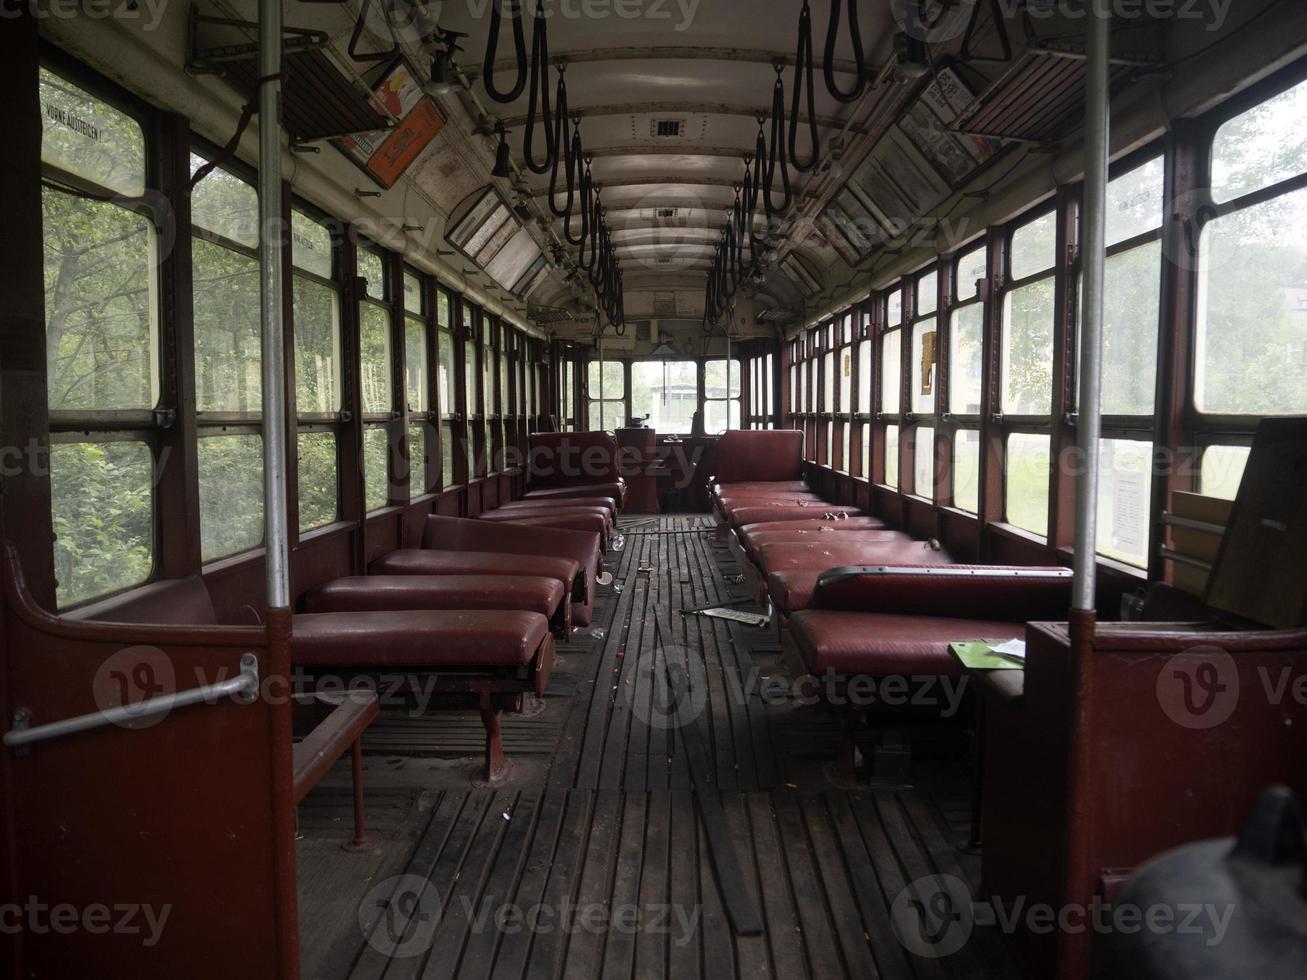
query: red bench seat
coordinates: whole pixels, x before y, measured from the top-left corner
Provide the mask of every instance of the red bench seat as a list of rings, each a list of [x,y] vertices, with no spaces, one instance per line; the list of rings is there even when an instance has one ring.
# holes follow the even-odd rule
[[[869,516],[859,509],[820,501],[815,501],[807,504],[781,504],[736,506],[725,517],[725,523],[732,528],[748,525],[784,521],[825,519],[828,514],[835,518],[844,519]]]
[[[568,637],[570,605],[563,584],[557,579],[545,577],[494,575],[373,575],[347,577],[328,582],[305,596],[304,611],[310,613],[412,610],[513,610],[539,613],[548,619],[556,635]]]
[[[617,500],[619,504],[625,498],[626,488],[624,478],[617,481],[570,486],[545,488],[528,491],[522,499],[529,501],[546,501],[576,498],[604,497]]]
[[[600,507],[605,509],[614,520],[618,512],[617,499],[607,496],[522,499],[498,505],[498,510],[535,510],[570,507]]]
[[[585,626],[591,624],[598,579],[602,569],[603,551],[602,535],[592,529],[537,525],[535,519],[527,519],[532,526],[530,533],[523,533],[520,526],[509,523],[465,519],[432,515],[427,518],[423,534],[423,549],[439,549],[446,552],[491,552],[507,555],[570,559],[579,569],[567,587],[571,600],[571,618],[575,625]],[[509,574],[534,574],[523,569],[510,570]]]

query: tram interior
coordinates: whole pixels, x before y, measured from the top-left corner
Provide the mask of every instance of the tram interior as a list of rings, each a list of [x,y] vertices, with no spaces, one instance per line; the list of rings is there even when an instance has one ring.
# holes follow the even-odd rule
[[[849,0],[445,0],[35,0],[7,5],[0,34],[4,289],[0,291],[0,962],[12,977],[270,977],[1284,978],[1307,976],[1307,571],[1307,6],[1290,0]]]

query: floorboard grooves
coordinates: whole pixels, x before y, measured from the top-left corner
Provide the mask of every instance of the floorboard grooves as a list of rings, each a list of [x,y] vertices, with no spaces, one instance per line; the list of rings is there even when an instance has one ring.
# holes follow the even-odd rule
[[[959,851],[969,816],[964,773],[888,788],[835,789],[821,773],[838,746],[834,721],[820,711],[781,706],[765,698],[763,680],[786,674],[774,632],[681,611],[729,602],[755,609],[730,582],[734,559],[713,540],[711,520],[694,517],[641,517],[621,519],[624,548],[607,556],[615,583],[597,601],[595,621],[558,647],[563,658],[539,714],[504,718],[506,752],[522,766],[503,789],[471,789],[457,767],[481,751],[483,735],[476,713],[383,714],[366,737],[368,816],[374,833],[394,845],[354,859],[367,871],[333,910],[308,926],[305,978],[422,978],[428,980],[520,978],[880,978],[900,980],[1023,976],[1010,964],[1000,937],[979,930],[962,949],[942,959],[915,955],[906,909],[916,881],[947,874],[975,886],[976,859]],[[301,806],[302,849],[329,863],[353,824],[347,766],[334,772]],[[342,888],[344,871],[335,869],[309,890],[314,896]]]

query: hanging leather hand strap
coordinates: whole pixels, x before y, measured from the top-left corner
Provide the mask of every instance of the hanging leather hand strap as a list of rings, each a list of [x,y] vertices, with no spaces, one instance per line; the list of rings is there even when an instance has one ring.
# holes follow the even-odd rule
[[[813,70],[811,13],[808,0],[804,0],[800,16],[789,129],[789,158],[795,169],[801,173],[811,173],[820,162],[820,146],[815,109],[815,94],[813,82]],[[804,162],[799,159],[797,144],[798,128],[801,114],[800,107],[805,90],[807,104],[811,151],[808,161]]]
[[[483,81],[487,94],[493,101],[503,104],[511,103],[520,97],[526,86],[529,77],[524,28],[522,20],[522,0],[490,0],[491,18],[483,69]],[[510,5],[517,72],[517,79],[512,89],[506,92],[499,91],[495,85],[495,63],[502,20],[502,5]]]
[[[558,152],[558,138],[550,105],[548,86],[549,80],[549,62],[547,24],[542,0],[538,0],[533,25],[532,52],[528,75],[529,81],[528,118],[524,140],[523,152],[525,165],[533,173],[542,175],[553,170]],[[544,159],[537,164],[534,155],[534,139],[538,105],[540,109],[540,121],[545,131],[546,149]],[[559,109],[560,115],[565,116],[566,106]],[[563,77],[560,72],[560,87]]]
[[[852,90],[845,92],[838,87],[835,77],[834,62],[842,0],[831,0],[830,17],[824,52],[824,64],[823,68],[826,86],[831,96],[841,103],[849,104],[858,100],[866,90],[867,79],[865,58],[860,33],[856,0],[849,0],[848,23],[857,74],[857,80]]]

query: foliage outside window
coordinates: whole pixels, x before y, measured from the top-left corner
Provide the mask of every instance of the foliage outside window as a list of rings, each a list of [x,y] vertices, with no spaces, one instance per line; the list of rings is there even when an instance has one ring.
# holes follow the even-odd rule
[[[648,417],[647,425],[659,433],[684,435],[691,432],[694,414],[698,406],[698,366],[696,361],[635,361],[631,366],[632,411],[634,415]]]
[[[587,365],[587,389],[589,404],[589,430],[594,431],[605,431],[612,432],[626,424],[625,413],[625,375],[623,362],[608,360],[601,362],[594,360]]]

